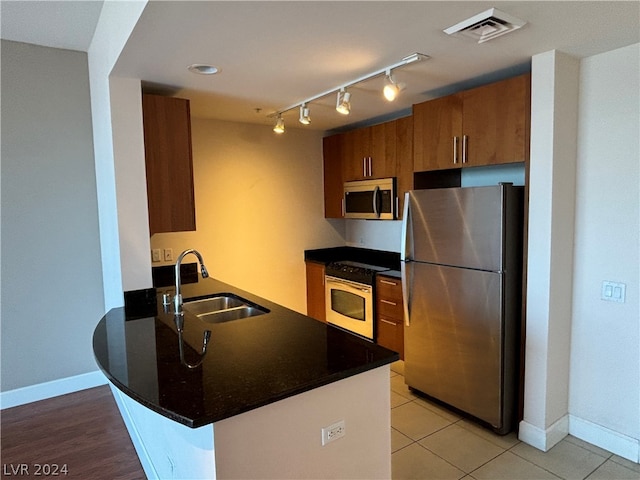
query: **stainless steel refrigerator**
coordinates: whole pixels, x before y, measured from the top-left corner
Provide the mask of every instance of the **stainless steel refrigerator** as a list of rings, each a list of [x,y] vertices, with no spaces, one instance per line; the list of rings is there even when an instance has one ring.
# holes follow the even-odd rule
[[[505,434],[512,430],[517,409],[522,282],[523,187],[515,187],[511,183],[487,187],[449,188],[411,191],[406,193],[401,252],[405,309],[405,381],[412,388],[478,419],[498,433]]]

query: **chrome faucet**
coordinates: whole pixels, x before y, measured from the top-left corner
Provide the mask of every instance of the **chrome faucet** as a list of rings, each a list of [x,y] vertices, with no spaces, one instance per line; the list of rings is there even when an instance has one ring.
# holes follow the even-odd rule
[[[175,315],[174,320],[176,324],[178,335],[180,362],[189,369],[197,369],[204,361],[205,356],[207,352],[207,348],[211,337],[211,330],[205,330],[203,334],[203,345],[197,362],[193,363],[188,362],[185,358],[183,333],[184,329],[184,317],[181,315]]]
[[[175,315],[183,316],[183,305],[181,291],[181,275],[180,273],[182,260],[189,254],[194,254],[197,258],[199,262],[201,270],[201,274],[203,278],[207,278],[209,275],[202,258],[201,254],[196,250],[193,249],[189,249],[182,252],[177,259],[175,266],[175,286],[174,311]]]

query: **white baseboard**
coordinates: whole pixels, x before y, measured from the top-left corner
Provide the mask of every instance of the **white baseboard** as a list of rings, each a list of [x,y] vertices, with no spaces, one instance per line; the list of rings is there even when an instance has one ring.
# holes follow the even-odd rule
[[[568,434],[592,444],[633,462],[640,463],[640,440],[620,433],[578,417],[567,414],[548,428],[544,430],[524,421],[520,422],[518,438],[522,441],[544,452],[550,449]]]
[[[640,463],[640,440],[625,435],[589,421],[570,414],[569,427],[569,433],[578,438],[629,460],[633,462]]]
[[[152,460],[149,455],[140,434],[137,429],[131,413],[127,406],[127,402],[122,394],[113,384],[109,383],[110,388],[128,432],[133,444],[146,476],[150,480],[157,480],[160,478],[155,469]]]
[[[37,401],[107,384],[107,379],[101,371],[97,370],[96,371],[56,380],[7,391],[5,392],[0,392],[0,409],[4,409],[22,405]]]
[[[524,421],[520,421],[519,428],[518,438],[522,441],[542,451],[546,452],[559,442],[569,434],[569,415],[565,415],[545,430],[542,429]]]

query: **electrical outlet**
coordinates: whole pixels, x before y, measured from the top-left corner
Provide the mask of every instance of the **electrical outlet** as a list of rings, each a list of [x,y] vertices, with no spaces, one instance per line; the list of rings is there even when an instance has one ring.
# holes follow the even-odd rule
[[[322,445],[324,446],[333,441],[345,436],[346,432],[344,419],[329,426],[322,429]]]
[[[152,249],[152,262],[159,262],[162,260],[161,255],[161,250],[159,249]]]
[[[164,251],[164,261],[173,261],[173,256],[172,249],[170,248],[165,248]]]

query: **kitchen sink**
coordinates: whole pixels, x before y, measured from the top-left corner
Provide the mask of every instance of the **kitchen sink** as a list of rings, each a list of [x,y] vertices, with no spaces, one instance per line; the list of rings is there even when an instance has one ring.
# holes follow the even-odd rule
[[[186,301],[183,304],[184,311],[188,312],[209,323],[221,323],[264,314],[269,312],[268,309],[252,303],[247,300],[237,296],[228,294],[225,294],[198,300]]]

